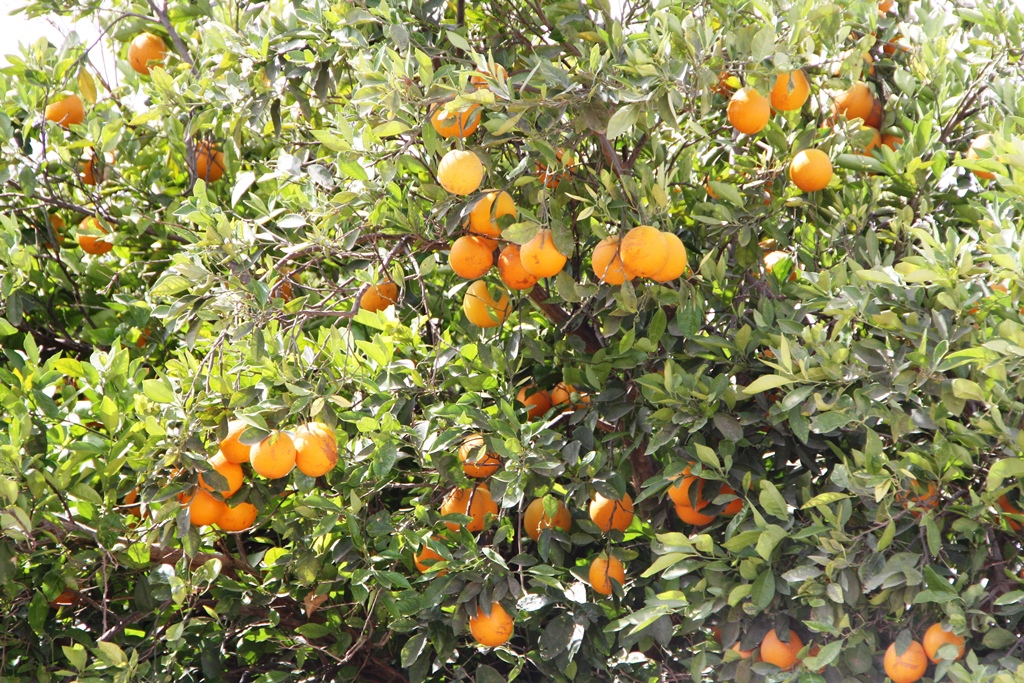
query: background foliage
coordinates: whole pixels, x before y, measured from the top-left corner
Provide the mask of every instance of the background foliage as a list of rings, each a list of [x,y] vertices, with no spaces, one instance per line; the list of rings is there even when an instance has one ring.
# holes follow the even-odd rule
[[[60,13],[96,22],[123,59],[128,41],[144,29],[164,36],[173,56],[145,78],[121,62],[115,83],[95,72],[80,41],[24,46],[0,76],[0,293],[0,473],[0,678],[5,681],[278,681],[723,680],[882,681],[881,656],[890,643],[944,619],[969,642],[965,659],[932,667],[928,677],[971,683],[1024,681],[1023,504],[1024,225],[1022,15],[1007,2],[911,2],[883,15],[867,0],[628,2],[614,10],[602,0],[212,2],[36,1],[29,14]],[[521,244],[544,225],[571,257],[566,271],[519,296],[504,327],[480,331],[462,316],[463,281],[450,272],[445,253],[475,199],[450,196],[435,183],[437,160],[459,144],[475,150],[487,164],[486,186],[507,189],[519,208],[503,236]],[[336,427],[343,460],[327,477],[248,482],[235,497],[261,509],[257,528],[238,536],[190,526],[175,496],[191,487],[234,417],[251,424],[247,440],[315,418]],[[447,573],[420,575],[412,555],[444,527],[437,508],[450,487],[468,484],[454,453],[466,433],[485,432],[505,464],[489,485],[501,512],[485,532],[437,536]],[[616,288],[594,282],[587,258],[598,240],[642,223],[678,233],[690,253],[691,273],[669,286],[639,281]],[[802,111],[777,115],[758,136],[733,134],[718,83],[724,72],[767,93],[775,73],[803,67],[813,91]],[[744,511],[697,529],[678,520],[664,490],[687,464],[712,500],[726,483],[744,496]],[[883,128],[905,142],[861,157],[864,131],[832,118],[831,97],[863,77],[885,102]],[[754,648],[769,630],[788,626],[821,649],[790,673],[737,657],[728,647]],[[515,395],[528,383],[549,389],[562,380],[591,395],[589,406],[530,422]],[[503,648],[479,648],[467,637],[466,616],[496,599],[517,615],[515,637]],[[71,225],[96,214],[113,227],[113,251],[92,257],[68,242],[55,251],[48,213]],[[801,194],[786,176],[792,153],[812,145],[830,153],[838,175],[824,192]],[[522,533],[521,510],[545,493],[565,500],[574,517],[570,533],[546,531],[535,544]],[[482,128],[464,141],[443,141],[427,122],[428,106],[455,98],[450,107],[481,104]],[[636,499],[638,514],[627,531],[603,536],[585,512],[593,492]],[[628,580],[607,599],[585,586],[590,560],[605,550],[624,560]],[[188,162],[198,139],[214,140],[226,153],[227,175],[217,183],[198,182]],[[43,108],[65,90],[86,100],[86,122],[67,130],[43,120]],[[360,293],[388,276],[402,285],[400,304],[382,314],[355,310]],[[81,164],[110,153],[103,183],[83,185]],[[971,139],[992,132],[995,158],[965,160]],[[766,245],[791,256],[769,274],[761,261]],[[566,175],[553,191],[537,178],[538,163]],[[471,73],[508,69],[474,91]],[[994,171],[995,181],[980,181],[969,169]],[[124,501],[138,489],[140,510]]]

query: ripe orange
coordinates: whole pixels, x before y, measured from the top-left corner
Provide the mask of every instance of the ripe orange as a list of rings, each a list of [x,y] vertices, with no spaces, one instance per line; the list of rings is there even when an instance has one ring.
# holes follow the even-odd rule
[[[227,488],[218,491],[224,498],[228,498],[240,489],[244,482],[244,472],[239,464],[231,462],[220,452],[210,458],[209,462],[213,469],[227,480]],[[201,487],[208,491],[214,491],[213,487],[205,482],[202,473],[199,476],[199,483]]]
[[[567,257],[559,252],[554,243],[551,231],[547,229],[541,229],[534,237],[520,247],[520,256],[523,267],[527,272],[539,278],[550,277],[555,275],[561,271],[567,261]]]
[[[840,114],[851,120],[859,118],[867,123],[872,114],[872,110],[876,100],[868,85],[863,82],[856,82],[846,91],[835,97],[834,104],[836,111]]]
[[[366,289],[360,298],[359,308],[371,312],[379,312],[398,302],[399,290],[398,285],[389,279],[382,283],[370,285]]]
[[[753,656],[754,652],[753,650],[742,650],[741,648],[740,641],[737,641],[730,649],[739,654],[741,659],[747,659]]]
[[[81,602],[81,596],[78,592],[70,588],[65,588],[58,596],[48,603],[51,607],[72,606]]]
[[[234,507],[228,507],[215,522],[220,529],[227,532],[241,532],[251,527],[254,523],[258,514],[257,508],[252,504],[248,502],[242,502]]]
[[[899,492],[896,497],[897,501],[910,510],[913,517],[920,518],[925,511],[937,508],[940,498],[939,493],[934,483],[930,481],[924,484],[913,478],[909,482],[908,490]]]
[[[612,579],[616,580],[621,587],[625,582],[624,566],[621,561],[615,556],[602,553],[592,563],[589,570],[588,578],[592,588],[597,593],[608,596],[613,593]]]
[[[992,135],[987,133],[979,136],[972,141],[966,155],[966,159],[975,160],[982,158],[978,151],[989,152],[993,146]],[[972,171],[979,179],[986,180],[994,180],[996,176],[995,173],[987,171]],[[991,154],[985,154],[988,158]]]
[[[862,154],[866,156],[870,156],[873,149],[874,149],[880,146],[882,142],[881,132],[876,129],[865,126],[861,128],[863,130],[867,129],[873,131],[873,135],[872,140],[862,149]]]
[[[442,516],[453,514],[462,514],[473,518],[465,527],[470,532],[483,531],[487,515],[498,516],[498,507],[492,497],[488,488],[484,485],[478,485],[471,488],[457,488],[452,490],[444,500],[440,508]],[[458,530],[460,525],[454,522],[445,522],[448,529],[454,532]]]
[[[437,178],[440,185],[448,192],[458,195],[467,195],[477,190],[482,182],[484,174],[484,167],[482,161],[474,152],[454,149],[444,155],[438,165]]]
[[[552,406],[550,395],[544,390],[537,391],[528,395],[527,392],[535,389],[534,385],[530,384],[521,388],[517,394],[517,401],[522,404],[528,407],[528,417],[532,420],[536,419],[544,415]]]
[[[1019,515],[1024,514],[1024,511],[1018,510],[1005,494],[997,500],[997,505],[1006,513]],[[1015,531],[1021,530],[1022,526],[1019,522],[1009,519],[1007,521],[1011,529]]]
[[[139,492],[138,488],[134,488],[123,498],[123,505],[128,506],[124,514],[132,516],[142,519],[141,505],[136,504],[139,497]]]
[[[686,467],[681,474],[677,476],[667,490],[669,498],[677,505],[681,505],[692,506],[690,488],[696,483],[696,508],[701,509],[709,504],[709,501],[704,500],[702,496],[704,484],[704,480],[696,476],[690,474],[690,467]]]
[[[737,496],[735,499],[727,503],[721,513],[726,516],[732,516],[738,514],[743,508],[745,503],[742,497]],[[727,485],[723,485],[720,492],[722,494],[736,495],[736,491]]]
[[[496,300],[489,291],[486,283],[482,280],[478,280],[470,285],[466,290],[463,302],[463,311],[470,323],[482,328],[489,328],[501,325],[505,320],[510,312],[509,298],[504,290],[499,290],[499,295]]]
[[[588,512],[591,519],[600,530],[606,533],[613,529],[624,531],[628,528],[633,519],[634,515],[632,497],[626,492],[621,500],[608,499],[600,493],[596,493],[590,503]]]
[[[224,154],[214,144],[204,140],[200,140],[195,143],[194,151],[195,159],[195,170],[196,176],[208,183],[217,181],[222,177],[225,171]]]
[[[493,72],[486,70],[477,69],[475,73],[470,78],[470,82],[477,90],[482,89],[489,89],[489,85],[486,76],[496,80],[507,80],[508,76],[506,69],[501,64],[495,64],[495,68]]]
[[[67,129],[71,125],[80,124],[84,121],[85,115],[84,105],[78,95],[71,94],[46,106],[44,114],[46,120],[57,123]]]
[[[516,214],[516,206],[508,192],[492,190],[486,192],[474,206],[470,212],[469,217],[470,232],[476,235],[481,235],[487,238],[497,238],[501,236],[501,229],[497,222],[498,218]],[[487,239],[492,250],[497,247],[497,241],[493,239]]]
[[[881,128],[884,114],[882,102],[879,99],[875,98],[872,103],[872,107],[870,112],[864,123],[869,127],[877,129]]]
[[[786,73],[782,73],[777,76],[770,94],[771,107],[779,111],[790,111],[800,109],[809,97],[809,85],[806,77],[801,69]]]
[[[514,628],[514,618],[507,613],[498,602],[492,602],[489,616],[485,614],[481,606],[478,606],[476,616],[470,617],[468,622],[471,634],[478,643],[491,647],[496,647],[504,644],[511,638]]]
[[[485,274],[493,266],[493,241],[474,235],[464,235],[455,240],[451,247],[449,255],[449,265],[456,274],[465,279],[475,279]]]
[[[151,62],[163,62],[166,56],[167,48],[163,39],[155,34],[144,32],[135,37],[131,42],[128,49],[128,58],[130,66],[138,73],[149,76]]]
[[[642,277],[651,277],[660,273],[668,261],[668,244],[661,231],[651,226],[641,225],[630,230],[621,240],[619,248],[619,254],[625,269]]]
[[[792,264],[792,269],[789,277],[789,281],[796,281],[799,276],[799,264],[786,252],[775,250],[765,254],[763,260],[766,272],[772,273],[777,265],[784,260],[789,260]]]
[[[250,453],[250,463],[256,473],[269,479],[278,479],[287,476],[295,466],[296,458],[296,452],[293,440],[285,431],[273,431],[270,435],[260,442],[251,446]]]
[[[311,422],[300,426],[295,431],[294,445],[296,452],[295,466],[304,474],[311,477],[317,477],[322,476],[331,471],[337,464],[339,455],[335,432],[327,425],[321,422]]]
[[[894,134],[883,134],[881,140],[881,144],[888,147],[893,150],[895,150],[904,143],[904,138]]]
[[[475,132],[481,121],[482,110],[479,104],[471,104],[463,109],[451,112],[447,111],[443,104],[435,104],[430,111],[430,122],[435,131],[442,137],[446,139],[454,137],[463,139]]]
[[[179,498],[184,506],[188,507],[191,526],[203,526],[212,524],[219,519],[227,508],[226,503],[213,497],[208,491],[202,488],[196,488],[191,495],[182,494]]]
[[[685,246],[676,234],[668,232],[662,232],[667,248],[667,261],[660,271],[650,278],[656,282],[665,283],[675,280],[682,276],[688,266],[688,259]]]
[[[559,382],[550,393],[551,402],[553,406],[565,404],[571,402],[572,393],[576,393],[579,397],[579,403],[575,405],[583,405],[591,403],[589,395],[583,392],[579,392],[574,386],[563,382]]]
[[[716,519],[716,515],[707,515],[688,505],[674,505],[677,516],[684,522],[696,526],[704,526],[711,523]],[[700,508],[706,507],[706,503],[705,505]]]
[[[790,178],[802,191],[809,192],[820,190],[826,187],[832,178],[833,172],[831,161],[826,153],[817,149],[805,149],[795,155],[790,167]]]
[[[897,655],[895,642],[890,645],[884,656],[884,668],[886,673],[894,683],[914,683],[922,678],[928,667],[928,659],[922,644],[913,640],[907,650],[901,655]]]
[[[625,267],[621,259],[618,236],[609,236],[598,243],[592,254],[592,270],[599,280],[605,284],[620,285],[626,280],[632,280],[637,275]]]
[[[538,282],[539,278],[526,270],[522,263],[520,246],[514,244],[509,244],[500,252],[498,260],[498,269],[501,280],[510,290],[525,290],[530,288]]]
[[[542,530],[557,527],[566,531],[570,531],[572,519],[571,514],[562,500],[557,501],[557,510],[552,518],[545,513],[543,498],[535,498],[527,507],[524,513],[523,520],[524,531],[536,542],[539,538]]]
[[[881,16],[887,13],[894,7],[894,0],[880,0],[878,4],[878,12]]]
[[[220,451],[228,461],[235,463],[242,463],[249,462],[250,452],[250,446],[240,442],[239,438],[248,425],[244,422],[240,420],[233,420],[228,423],[228,431],[224,439],[221,440],[219,444]]]
[[[93,216],[88,216],[81,221],[78,233],[76,237],[78,243],[84,252],[94,255],[102,255],[112,250],[113,242],[103,237],[109,233],[100,220]]]
[[[922,645],[925,652],[930,661],[937,664],[941,659],[937,654],[942,645],[951,644],[958,650],[957,655],[952,659],[958,660],[962,657],[965,651],[965,643],[964,638],[944,629],[942,623],[936,623],[927,629],[922,640]]]
[[[464,473],[468,476],[474,478],[486,478],[494,474],[501,466],[502,460],[495,452],[486,450],[483,435],[475,434],[467,437],[459,448],[458,454]]]
[[[873,76],[876,72],[874,64],[874,59],[869,52],[862,53],[862,58],[866,65],[864,68],[869,75]],[[838,62],[833,69],[832,74],[837,77],[842,75],[842,70],[843,62]]]
[[[64,237],[62,231],[66,226],[64,219],[58,214],[49,214],[48,219],[49,225],[56,239],[56,243],[50,240],[49,232],[43,231],[43,242],[50,248],[56,250],[57,247],[63,247],[65,243]]]
[[[769,100],[765,98],[753,88],[748,86],[736,92],[732,97],[727,108],[728,119],[735,129],[742,133],[752,135],[761,131],[767,124],[771,115],[771,108]]]
[[[114,157],[113,153],[106,153],[101,160],[93,153],[86,161],[83,165],[80,175],[82,181],[84,185],[94,186],[107,180],[109,176],[109,169],[114,161]]]
[[[556,157],[567,170],[563,173],[557,173],[548,170],[547,166],[539,161],[535,165],[538,179],[547,187],[553,190],[557,188],[561,181],[571,179],[571,169],[575,166],[575,161],[572,155],[561,150],[556,150]]]
[[[739,83],[738,79],[727,70],[723,69],[719,74],[718,83],[709,89],[714,93],[724,96],[728,96],[737,88]]]
[[[761,661],[775,665],[784,670],[789,670],[796,664],[798,652],[802,649],[803,644],[800,638],[793,630],[789,630],[789,643],[784,643],[779,638],[773,628],[766,635],[759,648]]]
[[[445,558],[425,544],[420,546],[420,550],[414,555],[414,562],[417,569],[422,573],[426,573],[433,570],[434,565],[440,562],[444,562]],[[446,568],[440,568],[436,570],[435,575],[439,577],[448,573]],[[433,539],[438,541],[441,540],[439,536],[434,536]]]

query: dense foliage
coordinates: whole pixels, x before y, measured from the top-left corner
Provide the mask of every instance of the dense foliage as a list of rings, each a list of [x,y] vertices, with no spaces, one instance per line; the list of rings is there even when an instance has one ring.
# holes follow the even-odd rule
[[[884,681],[883,657],[892,642],[900,655],[938,621],[967,641],[963,659],[948,645],[926,676],[963,683],[1024,681],[1024,18],[1010,0],[893,3],[856,0],[743,1],[414,0],[33,1],[28,13],[73,16],[96,25],[119,58],[114,75],[94,69],[99,47],[76,39],[23,46],[0,74],[0,681],[749,681]],[[486,187],[509,192],[518,212],[499,219],[504,243],[526,244],[544,227],[569,262],[559,274],[511,296],[505,324],[483,329],[467,321],[462,304],[469,282],[452,272],[447,253]],[[244,444],[317,420],[335,429],[341,460],[327,475],[263,479],[245,464],[245,483],[228,501],[256,505],[255,526],[235,535],[193,523],[178,494],[190,495],[201,472],[216,487],[226,482],[208,464],[233,419],[245,422]],[[597,242],[644,224],[681,237],[691,266],[681,279],[600,283],[590,261]],[[471,486],[457,452],[474,432],[503,460],[487,484],[498,510],[476,534],[440,509],[453,488]],[[777,74],[803,68],[811,98],[750,136],[733,130],[726,109],[736,87],[751,86],[767,97]],[[481,192],[453,196],[438,184],[438,162],[451,149],[474,150],[486,167]],[[825,190],[803,193],[789,179],[790,160],[805,147],[826,151],[836,171]],[[880,134],[836,113],[833,101],[859,80],[883,103]],[[473,642],[466,621],[497,602],[516,620],[512,640],[492,649]],[[736,653],[791,631],[802,646],[792,671]],[[628,529],[603,533],[587,512],[595,495],[636,503]],[[140,75],[128,63],[128,43],[145,30],[163,38],[169,58]],[[523,512],[538,497],[550,516],[563,500],[573,521],[529,538]],[[472,135],[442,138],[429,118],[473,110],[482,120]],[[74,92],[85,104],[84,122],[65,126],[43,118],[47,106]],[[590,564],[605,553],[623,563],[625,580],[596,593]],[[568,383],[565,401],[531,420],[521,398]],[[358,310],[366,291],[391,279],[401,287],[396,306]],[[670,493],[707,518],[697,527],[679,518]],[[212,149],[223,150],[224,177],[214,181]],[[424,545],[445,564],[416,567]]]

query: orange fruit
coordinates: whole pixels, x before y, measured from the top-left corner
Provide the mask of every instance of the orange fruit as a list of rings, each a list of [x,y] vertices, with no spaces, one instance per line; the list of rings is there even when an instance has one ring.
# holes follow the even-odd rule
[[[81,600],[80,594],[76,591],[70,588],[65,588],[58,596],[48,603],[51,607],[72,606],[78,604]]]
[[[571,514],[565,504],[560,500],[556,501],[557,509],[553,517],[547,515],[544,509],[544,498],[536,498],[526,508],[523,518],[523,527],[528,536],[536,542],[539,538],[542,530],[558,527],[568,532],[571,527],[572,519]]]
[[[727,108],[727,116],[732,126],[741,133],[752,135],[761,131],[767,124],[771,115],[771,108],[769,100],[765,98],[753,88],[748,86],[736,92],[732,97]]]
[[[477,90],[482,89],[489,89],[489,85],[486,76],[496,80],[507,80],[508,76],[506,69],[501,64],[495,64],[494,71],[477,69],[475,73],[470,77],[470,82]]]
[[[475,235],[464,235],[455,240],[451,247],[449,255],[449,265],[456,274],[465,279],[475,279],[485,274],[493,264],[493,241],[485,239]]]
[[[993,145],[992,135],[986,133],[975,138],[971,143],[966,156],[967,159],[975,160],[981,158],[978,152],[981,151],[986,152],[990,151]],[[996,176],[993,172],[985,171],[972,171],[979,179],[986,180],[993,180]],[[991,154],[985,154],[986,158]]]
[[[540,161],[536,162],[535,167],[538,179],[547,187],[553,190],[557,188],[561,181],[571,179],[571,170],[575,164],[574,157],[569,153],[567,153],[562,150],[556,150],[556,157],[562,164],[566,168],[566,172],[560,174],[548,170],[547,166]]]
[[[669,498],[677,505],[684,505],[692,507],[690,489],[693,484],[696,483],[696,505],[697,509],[702,509],[711,503],[702,498],[704,483],[703,479],[690,474],[690,467],[686,467],[681,474],[677,476],[669,487],[667,491]]]
[[[484,485],[478,485],[471,488],[457,488],[452,490],[444,500],[440,508],[442,516],[453,514],[462,514],[473,518],[465,527],[470,532],[483,531],[487,515],[498,516],[498,507],[492,497],[488,488]],[[444,522],[451,532],[457,531],[460,525],[454,522]]]
[[[736,89],[738,81],[728,70],[723,69],[719,74],[718,83],[710,88],[712,92],[726,97]]]
[[[809,192],[820,190],[826,187],[832,178],[833,172],[831,161],[826,153],[817,149],[805,149],[795,155],[790,167],[790,178],[802,191]]]
[[[611,595],[613,591],[612,579],[616,580],[621,587],[625,582],[624,566],[616,556],[602,554],[591,563],[588,575],[589,582],[596,593],[607,596]]]
[[[809,97],[809,85],[806,77],[802,69],[790,72],[778,74],[770,94],[770,103],[773,108],[779,111],[790,111],[800,109]]]
[[[520,247],[520,257],[523,268],[529,273],[539,278],[550,277],[555,275],[561,271],[567,261],[567,257],[559,252],[554,243],[551,231],[547,229],[541,229],[534,237]]]
[[[642,277],[652,277],[660,274],[668,261],[668,244],[663,234],[658,229],[651,226],[641,225],[632,229],[621,239],[619,247],[619,254],[625,269]]]
[[[497,222],[498,218],[516,214],[516,206],[508,192],[492,190],[485,193],[473,207],[469,215],[469,224],[471,233],[489,238],[497,238],[501,236],[501,229]],[[487,239],[492,250],[497,247],[497,241],[493,239]]]
[[[331,471],[337,464],[339,455],[335,432],[327,425],[321,422],[311,422],[300,426],[295,430],[294,445],[296,452],[295,466],[304,474],[311,477],[317,477],[322,476]]]
[[[1019,509],[1009,500],[1008,496],[1004,494],[996,501],[998,506],[1006,513],[1019,515],[1024,513]],[[1022,527],[1020,522],[1008,519],[1007,521],[1011,529],[1018,532]]]
[[[601,531],[607,533],[613,529],[624,531],[628,528],[634,516],[632,497],[627,493],[619,500],[606,498],[601,493],[596,493],[589,505],[588,513],[592,521]]]
[[[864,67],[868,75],[874,76],[876,72],[874,64],[874,60],[870,53],[864,52],[862,56],[863,61],[866,62],[866,67]],[[842,69],[843,63],[839,61],[832,70],[833,75],[839,77],[842,73]]]
[[[876,129],[865,126],[861,130],[867,129],[873,131],[873,135],[872,140],[862,149],[862,154],[866,156],[870,156],[873,149],[874,149],[880,146],[882,142],[881,132]]]
[[[696,526],[704,526],[711,523],[716,519],[716,515],[707,515],[688,505],[674,505],[677,516],[684,522]]]
[[[759,649],[761,661],[773,664],[784,670],[789,670],[796,664],[798,652],[802,649],[803,644],[800,638],[794,631],[790,629],[788,643],[781,642],[773,628],[766,635],[761,644]]]
[[[222,515],[227,508],[226,503],[213,497],[208,491],[202,488],[196,488],[191,495],[184,495],[180,496],[182,504],[188,508],[191,526],[203,526],[215,523]]]
[[[875,98],[872,103],[872,107],[870,112],[864,123],[869,127],[880,129],[882,126],[884,112],[882,103],[879,99]]]
[[[221,515],[214,523],[222,530],[228,532],[241,532],[251,527],[254,523],[258,514],[257,508],[252,504],[248,502],[243,502],[233,507],[227,507]]]
[[[604,284],[619,285],[626,280],[631,280],[635,278],[636,274],[626,268],[621,259],[619,243],[619,236],[610,236],[600,241],[593,251],[591,259],[592,269],[595,275]]]
[[[131,68],[140,74],[149,75],[150,71],[150,64],[154,62],[161,63],[166,58],[167,48],[163,38],[154,34],[145,32],[136,36],[131,42],[128,49],[128,58]]]
[[[142,519],[141,505],[136,504],[139,497],[139,492],[138,488],[134,488],[127,494],[125,496],[123,500],[123,505],[128,506],[125,512],[126,514],[137,518]]]
[[[496,647],[504,644],[511,638],[514,628],[514,619],[502,607],[498,602],[493,602],[489,614],[485,614],[482,607],[478,606],[476,616],[470,617],[468,622],[471,634],[476,641],[484,646]]]
[[[414,556],[414,562],[417,569],[422,573],[426,573],[432,570],[435,564],[440,562],[444,562],[445,558],[425,544],[423,544]],[[438,577],[443,576],[448,573],[447,569],[441,568],[434,573]],[[440,537],[434,535],[434,540],[440,540]]]
[[[656,282],[665,283],[675,280],[682,276],[688,266],[688,259],[685,246],[676,234],[667,232],[662,233],[667,247],[667,261],[660,271],[650,278]]]
[[[84,105],[78,95],[71,94],[46,106],[44,114],[46,120],[57,123],[67,129],[71,125],[80,124],[84,121],[85,115]]]
[[[260,442],[251,446],[250,453],[250,463],[256,473],[269,479],[278,479],[287,476],[295,466],[296,458],[296,452],[293,440],[285,431],[273,431],[270,435]]]
[[[775,250],[765,254],[763,260],[766,272],[772,273],[775,267],[783,260],[788,259],[792,264],[792,269],[789,277],[789,281],[796,281],[799,276],[799,266],[793,258],[786,252]]]
[[[228,498],[240,489],[244,482],[244,472],[239,464],[227,460],[223,453],[219,452],[208,460],[213,469],[227,480],[227,489],[223,489],[218,491],[224,498]],[[199,476],[199,485],[207,491],[214,491],[213,487],[205,482],[202,473]]]
[[[435,104],[430,111],[430,122],[435,131],[442,137],[446,139],[454,137],[463,139],[475,132],[481,121],[482,110],[479,104],[471,104],[463,109],[451,112],[447,111],[443,104]]]
[[[52,249],[64,246],[65,242],[62,231],[66,226],[64,219],[58,214],[49,214],[48,219],[49,225],[56,239],[56,245],[50,240],[49,233],[44,231],[43,236],[43,240],[46,245]]]
[[[195,170],[196,176],[208,183],[217,181],[222,177],[225,171],[224,154],[213,144],[208,141],[200,140],[195,143],[194,153],[195,159]]]
[[[520,246],[515,244],[509,244],[500,252],[497,265],[501,281],[511,290],[525,290],[530,288],[538,282],[539,278],[526,270],[522,263]]]
[[[881,138],[881,144],[893,150],[895,150],[904,143],[904,138],[894,134],[884,134]]]
[[[484,167],[482,161],[474,152],[454,149],[444,155],[438,165],[437,178],[440,185],[448,192],[458,195],[467,195],[477,190],[482,182],[484,174]]]
[[[543,390],[537,391],[528,395],[527,392],[534,389],[534,385],[530,384],[521,388],[517,394],[517,401],[528,407],[528,417],[532,420],[536,419],[544,415],[550,409],[552,404],[550,396],[547,391]]]
[[[575,393],[579,395],[581,405],[590,403],[589,395],[578,391],[574,386],[563,382],[559,382],[550,393],[551,402],[553,406],[570,403],[572,394]]]
[[[876,100],[868,85],[863,82],[856,82],[847,90],[835,97],[834,104],[836,111],[841,115],[851,120],[859,118],[867,123],[871,115]]]
[[[878,12],[881,16],[887,13],[894,7],[894,0],[880,0],[878,4]]]
[[[389,279],[382,283],[370,285],[366,288],[360,298],[359,309],[371,312],[379,312],[398,302],[399,290],[398,285]]]
[[[220,441],[219,445],[220,451],[228,461],[235,463],[244,463],[249,461],[250,453],[250,446],[240,442],[239,438],[248,425],[244,422],[240,420],[233,420],[228,423],[228,431],[225,437]]]
[[[941,659],[937,654],[940,648],[946,644],[950,644],[957,648],[958,652],[954,660],[959,660],[963,655],[965,651],[965,643],[964,638],[944,629],[942,623],[936,623],[927,629],[922,640],[922,645],[926,655],[931,662],[937,664]]]
[[[738,496],[735,499],[726,504],[722,512],[723,515],[728,516],[732,516],[737,514],[744,508],[744,499]],[[722,494],[736,495],[736,491],[727,485],[723,485],[720,492]]]
[[[742,650],[741,648],[740,641],[737,641],[730,649],[739,654],[741,659],[747,659],[753,656],[754,652],[753,650]]]
[[[928,667],[928,658],[922,645],[916,641],[911,641],[910,645],[902,655],[897,654],[895,642],[890,645],[884,656],[884,670],[893,683],[914,683],[922,678]]]
[[[112,153],[107,153],[101,161],[97,164],[97,158],[94,154],[87,159],[82,168],[80,175],[82,181],[84,185],[94,186],[98,183],[106,181],[109,176],[109,167],[113,164],[114,158]]]
[[[466,475],[473,478],[486,478],[494,474],[501,466],[502,460],[495,452],[486,450],[483,435],[475,434],[467,437],[459,448],[458,455],[459,459],[462,463],[463,470]]]
[[[482,280],[478,280],[470,285],[466,290],[463,302],[463,311],[470,323],[482,328],[489,328],[501,325],[508,316],[510,309],[509,300],[507,294],[504,290],[499,290],[499,296],[497,300],[490,293],[486,283]]]
[[[911,515],[919,519],[925,511],[937,508],[939,501],[939,493],[933,482],[929,482],[925,485],[912,478],[909,483],[908,490],[899,492],[896,498],[904,507],[910,509]]]
[[[102,255],[112,250],[113,242],[101,236],[109,234],[100,220],[93,216],[88,216],[82,220],[79,226],[79,231],[76,238],[79,245],[84,252],[94,255]],[[100,233],[99,237],[96,233]]]

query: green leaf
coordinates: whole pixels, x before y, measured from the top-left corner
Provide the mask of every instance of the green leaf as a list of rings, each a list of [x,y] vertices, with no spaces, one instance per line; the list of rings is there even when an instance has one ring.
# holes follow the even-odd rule
[[[73,668],[78,671],[82,671],[85,667],[87,663],[87,654],[83,646],[79,644],[70,646],[66,645],[62,645],[62,650],[66,658]]]
[[[827,492],[815,496],[804,504],[800,509],[807,509],[812,507],[825,506],[838,501],[852,497],[851,495],[838,492]]]
[[[639,110],[636,104],[628,104],[617,109],[612,115],[609,120],[606,135],[609,140],[613,140],[629,131],[636,122],[639,115]]]
[[[769,561],[775,549],[788,535],[785,529],[777,525],[769,524],[765,530],[759,536],[755,549],[758,555],[767,561]]]
[[[149,399],[157,403],[173,403],[175,399],[174,391],[166,380],[160,379],[156,380],[143,380],[143,392]]]
[[[647,578],[655,575],[669,568],[692,556],[690,554],[678,553],[669,553],[661,556],[646,570],[642,573],[642,578]]]
[[[774,375],[764,375],[756,379],[749,385],[743,389],[743,392],[749,395],[753,395],[759,393],[790,384],[794,383],[796,380],[773,374]]]
[[[989,471],[987,482],[987,490],[992,491],[996,490],[1003,486],[1003,482],[1007,479],[1012,478],[1024,479],[1024,459],[1016,458],[1005,458],[999,460],[992,465]]]
[[[41,590],[37,590],[30,601],[28,608],[28,622],[33,631],[38,635],[43,636],[46,630],[46,623],[50,607],[47,599]]]
[[[756,579],[751,589],[750,596],[753,605],[759,610],[764,610],[770,605],[775,596],[775,578],[773,573],[770,569],[766,569]]]
[[[18,332],[17,328],[12,325],[6,318],[0,316],[0,337],[5,336],[9,336],[17,333]]]
[[[763,509],[769,514],[779,519],[785,520],[789,520],[789,513],[787,504],[784,498],[775,485],[771,482],[767,480],[761,480],[761,490],[759,494],[759,501]]]
[[[968,379],[958,378],[952,380],[952,390],[955,397],[964,399],[982,402],[987,402],[980,386],[975,382]]]

